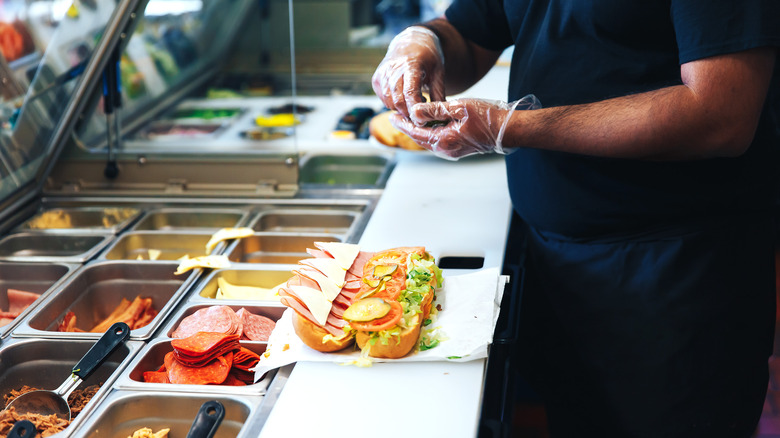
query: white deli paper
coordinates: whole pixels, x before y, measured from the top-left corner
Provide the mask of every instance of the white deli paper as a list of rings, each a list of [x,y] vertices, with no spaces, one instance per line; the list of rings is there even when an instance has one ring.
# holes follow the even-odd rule
[[[437,347],[424,351],[414,351],[405,357],[397,359],[370,358],[375,362],[434,361],[469,361],[487,357],[489,345],[492,341],[507,277],[499,274],[498,268],[490,268],[478,272],[452,276],[444,276],[443,287],[438,291],[434,305],[439,305],[441,309],[436,319],[429,327],[437,328],[444,339]],[[298,361],[331,362],[346,364],[354,363],[361,355],[356,346],[338,352],[324,353],[311,349],[302,342],[295,333],[292,323],[294,309],[288,308],[277,323],[268,341],[268,348],[255,369],[255,381],[259,380],[267,371]]]

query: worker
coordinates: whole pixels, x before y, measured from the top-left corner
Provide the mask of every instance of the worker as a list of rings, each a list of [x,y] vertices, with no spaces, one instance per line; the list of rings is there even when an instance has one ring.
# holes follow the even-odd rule
[[[512,205],[526,227],[526,283],[523,292],[518,351],[524,373],[544,401],[552,437],[748,437],[756,430],[768,385],[768,359],[772,351],[775,310],[774,269],[776,180],[780,147],[776,53],[780,40],[780,2],[773,0],[645,1],[455,0],[442,17],[407,28],[393,39],[372,80],[374,91],[394,114],[393,124],[424,147],[449,160],[478,153],[504,153]],[[509,46],[513,46],[507,102],[467,98],[445,100],[480,80]]]

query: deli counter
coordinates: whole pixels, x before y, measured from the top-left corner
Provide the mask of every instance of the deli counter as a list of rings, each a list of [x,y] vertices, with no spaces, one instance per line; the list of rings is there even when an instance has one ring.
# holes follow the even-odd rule
[[[490,344],[500,308],[518,282],[505,266],[511,209],[501,157],[476,157],[452,163],[423,152],[387,148],[365,135],[365,122],[343,126],[353,115],[382,111],[380,100],[355,84],[366,83],[383,50],[369,47],[344,55],[340,18],[345,10],[360,19],[360,2],[323,2],[324,12],[308,2],[218,0],[76,1],[55,20],[45,20],[50,36],[36,51],[34,61],[7,64],[5,74],[15,85],[5,96],[0,151],[0,311],[0,389],[7,403],[23,386],[56,389],[104,331],[107,318],[130,307],[143,323],[78,388],[90,391],[57,437],[129,436],[139,428],[169,429],[172,437],[185,436],[203,403],[217,399],[224,408],[224,418],[213,436],[378,436],[499,436],[507,432],[506,350]],[[163,368],[181,321],[199,311],[218,306],[280,323],[287,308],[274,297],[219,296],[225,284],[271,290],[287,280],[315,242],[352,242],[367,251],[423,244],[442,266],[445,284],[485,290],[488,336],[471,357],[450,356],[428,361],[409,357],[360,367],[335,360],[301,358],[257,376],[245,369],[234,374],[243,384],[235,386],[149,382],[144,375]],[[468,93],[501,99],[505,71],[499,68]],[[325,44],[310,24],[315,14],[333,17]],[[241,338],[247,355],[263,356],[270,341]],[[221,261],[182,270],[183,258]],[[250,230],[240,237],[213,240],[221,230]],[[322,87],[350,91],[323,94]],[[28,20],[31,34],[36,35],[34,20]]]

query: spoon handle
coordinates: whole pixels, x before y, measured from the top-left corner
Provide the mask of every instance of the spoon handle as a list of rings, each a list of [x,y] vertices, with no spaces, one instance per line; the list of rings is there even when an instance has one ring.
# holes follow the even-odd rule
[[[225,410],[223,404],[216,400],[211,400],[203,403],[200,408],[194,421],[187,435],[187,438],[212,438],[225,415]]]
[[[72,369],[73,374],[84,380],[90,376],[105,360],[108,356],[116,350],[119,345],[123,344],[125,340],[129,337],[130,329],[126,323],[122,322],[117,322],[111,326]]]

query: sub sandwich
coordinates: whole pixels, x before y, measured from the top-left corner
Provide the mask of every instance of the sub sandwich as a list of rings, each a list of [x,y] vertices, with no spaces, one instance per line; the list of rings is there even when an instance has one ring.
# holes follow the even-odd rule
[[[307,251],[314,257],[300,261],[293,277],[279,291],[282,303],[293,309],[293,327],[299,338],[309,347],[318,351],[331,352],[344,349],[356,342],[364,355],[380,358],[398,358],[409,354],[417,344],[423,326],[430,316],[436,291],[442,284],[441,272],[431,255],[426,252],[424,247],[401,247],[373,253],[360,251],[357,245],[315,242],[316,249]]]
[[[401,247],[375,253],[363,266],[361,287],[353,302],[343,313],[343,318],[355,334],[357,344],[365,355],[380,358],[400,358],[410,353],[417,344],[422,329],[431,314],[436,289],[441,287],[442,281],[441,271],[436,265],[432,256],[426,252],[424,247]]]

